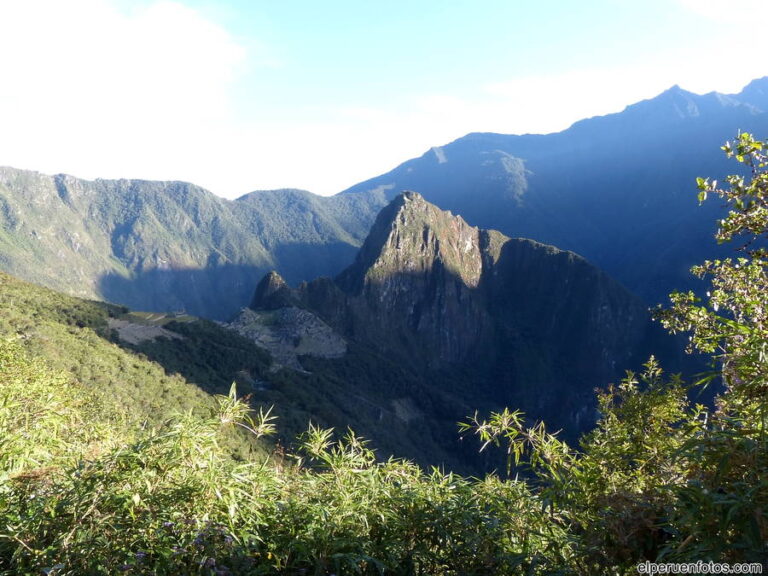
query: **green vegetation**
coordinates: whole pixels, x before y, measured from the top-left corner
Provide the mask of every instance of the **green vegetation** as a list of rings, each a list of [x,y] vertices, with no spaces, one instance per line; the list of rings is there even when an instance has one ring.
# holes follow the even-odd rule
[[[38,358],[63,376],[79,383],[92,395],[100,399],[130,427],[157,426],[167,418],[169,411],[193,412],[200,417],[208,417],[216,411],[216,405],[210,395],[215,383],[205,380],[188,380],[171,370],[167,370],[126,346],[122,347],[114,343],[114,336],[108,325],[109,318],[123,316],[127,310],[121,307],[69,297],[0,273],[0,338],[12,338],[32,357]],[[263,450],[242,434],[230,435],[225,442],[233,452],[246,456],[254,447]],[[104,421],[113,421],[105,413]]]
[[[320,275],[336,273],[352,259],[378,209],[386,202],[381,194],[351,195],[327,198],[296,190],[266,191],[253,193],[231,202],[189,183],[130,180],[84,180],[64,175],[51,176],[0,166],[0,270],[75,296],[108,300],[140,310],[167,311],[185,310],[198,316],[226,320],[248,303],[258,279],[270,269],[279,268],[292,283]]]
[[[520,413],[507,410],[471,418],[460,426],[465,436],[478,436],[481,448],[500,446],[508,456],[504,473],[473,480],[394,459],[383,461],[353,432],[340,436],[311,424],[294,453],[235,460],[222,440],[236,428],[258,440],[275,432],[269,414],[253,412],[231,392],[216,398],[216,411],[181,409],[174,416],[154,400],[135,409],[159,411],[151,424],[136,426],[133,418],[115,416],[123,397],[86,384],[88,375],[74,377],[68,364],[82,362],[95,372],[95,361],[78,355],[80,348],[71,343],[72,358],[56,357],[44,343],[50,338],[94,344],[98,352],[135,365],[126,367],[125,379],[141,374],[140,367],[154,366],[104,340],[107,308],[77,305],[49,292],[29,301],[29,318],[3,317],[0,361],[0,574],[245,574],[542,575],[635,574],[638,562],[768,562],[768,436],[766,432],[768,313],[768,254],[759,240],[768,230],[768,162],[762,143],[744,134],[725,151],[751,168],[751,176],[729,178],[727,191],[701,179],[702,194],[718,194],[732,206],[729,216],[720,222],[719,239],[726,241],[742,234],[748,240],[739,259],[707,262],[695,271],[712,277],[713,288],[704,302],[691,293],[674,295],[672,308],[658,312],[667,328],[691,332],[691,348],[713,354],[726,387],[713,410],[691,403],[680,377],[664,377],[656,361],[598,394],[599,423],[575,449],[539,424],[530,425]],[[169,394],[184,382],[164,375]],[[57,317],[47,309],[69,305],[69,313]]]
[[[17,414],[14,428],[4,429],[11,441],[24,437],[38,422],[53,431],[49,444],[62,443],[71,449],[24,460],[2,457],[4,473],[0,503],[4,523],[0,540],[0,568],[7,573],[91,574],[138,573],[180,574],[276,573],[377,572],[386,567],[401,573],[440,573],[452,566],[464,571],[503,569],[515,550],[525,563],[527,553],[540,551],[546,541],[530,535],[522,520],[538,517],[540,529],[547,530],[546,518],[523,484],[504,484],[491,477],[480,484],[437,471],[427,475],[414,465],[397,461],[378,463],[363,442],[351,435],[333,444],[329,432],[311,428],[302,446],[306,461],[282,468],[275,463],[234,462],[218,445],[216,432],[221,426],[245,425],[257,436],[271,432],[267,416],[249,420],[247,407],[230,396],[220,398],[220,414],[206,421],[180,416],[169,420],[163,427],[142,432],[133,440],[94,450],[93,443],[104,444],[96,427],[89,425],[74,439],[63,436],[71,414],[56,411],[56,398],[18,405],[1,404],[0,422],[6,423],[9,411]],[[15,345],[3,343],[4,372],[29,370],[32,364]],[[43,387],[56,376],[44,371],[36,375]],[[64,386],[62,394],[68,399],[80,392]]]
[[[188,321],[174,321],[163,324],[165,328],[183,337],[181,338],[161,338],[145,341],[131,347],[163,366],[167,372],[182,375],[187,381],[199,384],[208,392],[225,393],[233,381],[237,382],[240,390],[250,392],[255,388],[255,384],[267,371],[271,362],[269,355],[249,340],[231,331],[225,330],[212,322],[204,320]]]

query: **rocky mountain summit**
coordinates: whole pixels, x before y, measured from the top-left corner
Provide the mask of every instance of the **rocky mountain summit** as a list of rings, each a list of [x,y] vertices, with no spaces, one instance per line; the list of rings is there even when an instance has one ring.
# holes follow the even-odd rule
[[[348,341],[383,355],[436,382],[444,374],[462,375],[466,388],[496,404],[509,403],[549,417],[562,425],[577,425],[588,413],[594,387],[608,383],[639,362],[658,341],[644,305],[619,284],[578,255],[529,240],[509,238],[497,232],[472,227],[462,219],[427,202],[419,193],[403,192],[380,212],[354,263],[334,279],[322,278],[291,288],[275,271],[265,276],[258,286],[250,309],[241,315],[272,313],[300,308],[323,322]]]

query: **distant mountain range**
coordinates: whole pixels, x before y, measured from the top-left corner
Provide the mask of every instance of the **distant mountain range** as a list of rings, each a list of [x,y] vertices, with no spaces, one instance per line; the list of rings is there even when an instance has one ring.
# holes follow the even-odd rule
[[[720,179],[735,168],[726,161],[719,147],[740,132],[752,132],[759,137],[768,134],[768,77],[751,82],[739,95],[693,94],[676,86],[653,98],[627,107],[623,112],[584,120],[557,134],[535,135],[470,134],[443,147],[437,147],[383,175],[349,188],[343,195],[373,194],[383,191],[390,198],[405,189],[418,191],[429,201],[461,215],[472,225],[498,230],[510,236],[530,238],[577,252],[609,273],[651,304],[664,301],[671,290],[691,286],[689,267],[713,255],[711,238],[721,207],[714,201],[697,208],[695,178],[702,175]]]
[[[386,201],[382,195],[372,194],[326,198],[295,190],[255,192],[230,202],[189,183],[127,180],[82,180],[64,175],[51,176],[8,168],[0,168],[0,269],[17,276],[76,296],[104,299],[141,310],[184,311],[203,317],[227,319],[248,303],[256,283],[265,272],[276,267],[292,282],[336,271],[348,264],[368,231],[372,214]]]
[[[430,202],[463,216],[469,224],[543,242],[576,252],[609,273],[650,304],[662,301],[670,290],[690,286],[689,266],[712,254],[710,239],[719,208],[714,202],[697,209],[694,179],[698,176],[720,177],[730,170],[717,147],[740,131],[768,134],[768,78],[753,81],[739,95],[695,95],[676,86],[650,100],[631,105],[622,112],[581,121],[562,132],[545,135],[470,134],[333,197],[321,197],[299,190],[256,191],[231,202],[187,183],[128,180],[87,181],[64,175],[52,176],[0,167],[0,270],[71,294],[109,300],[145,310],[184,311],[209,318],[228,319],[249,302],[255,284],[266,271],[276,269],[291,285],[323,275],[333,276],[351,263],[380,209],[404,190],[415,190]]]

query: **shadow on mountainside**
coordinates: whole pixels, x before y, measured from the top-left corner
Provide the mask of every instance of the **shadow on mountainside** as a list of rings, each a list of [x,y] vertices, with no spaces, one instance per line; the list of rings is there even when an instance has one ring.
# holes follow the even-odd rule
[[[295,305],[312,311],[368,355],[370,373],[357,371],[347,384],[347,391],[395,389],[392,383],[386,384],[385,364],[369,360],[377,356],[411,375],[402,381],[413,382],[409,391],[401,391],[405,400],[428,418],[435,403],[442,403],[455,419],[468,416],[453,410],[498,410],[506,406],[524,411],[534,420],[544,419],[552,429],[563,429],[570,441],[594,423],[595,389],[619,382],[627,370],[639,371],[652,354],[659,359],[666,372],[688,371],[679,340],[668,335],[658,324],[652,323],[644,306],[595,268],[574,255],[559,250],[546,263],[531,253],[549,248],[526,241],[510,240],[501,252],[499,269],[486,271],[478,286],[471,289],[456,275],[438,263],[429,273],[399,272],[355,288],[355,282],[345,288],[325,277],[292,290],[271,275],[260,284],[254,304],[265,311]],[[301,360],[310,371],[321,369],[343,383],[352,373],[346,367],[344,377],[335,370],[351,360],[349,355],[343,360]],[[454,419],[442,434],[455,434]],[[349,399],[340,396],[333,402],[342,407]],[[265,280],[274,287],[273,293],[263,287]]]
[[[259,267],[226,265],[220,267],[201,269],[153,269],[137,274],[133,279],[116,274],[108,274],[101,277],[98,283],[98,289],[105,299],[114,303],[124,305],[134,310],[168,313],[181,312],[196,316],[219,320],[229,319],[240,309],[247,304],[255,284],[265,271]]]
[[[170,313],[183,311],[188,314],[214,320],[227,321],[250,302],[257,283],[270,268],[278,270],[292,285],[321,276],[334,275],[351,263],[358,248],[342,242],[323,245],[303,244],[286,244],[275,246],[274,251],[276,265],[269,268],[251,265],[226,264],[197,269],[152,269],[137,273],[131,279],[116,273],[104,274],[98,281],[98,291],[107,301],[127,306],[134,310]]]
[[[649,324],[634,339],[633,354],[623,356],[609,373],[594,369],[600,353],[591,349],[583,333],[567,329],[584,311],[558,309],[548,301],[558,294],[553,286],[548,295],[542,295],[548,317],[533,314],[503,319],[515,327],[495,331],[465,361],[429,368],[414,360],[429,348],[404,332],[414,319],[404,318],[390,338],[375,338],[376,322],[365,323],[371,338],[350,341],[349,353],[340,359],[301,357],[306,373],[286,369],[273,371],[267,354],[254,343],[211,322],[173,322],[163,325],[183,338],[160,338],[133,345],[119,341],[120,346],[140,353],[161,365],[168,374],[178,373],[210,393],[226,393],[232,381],[237,381],[239,394],[250,394],[254,405],[275,406],[281,442],[291,444],[310,422],[341,431],[350,428],[370,441],[384,459],[391,454],[411,459],[424,466],[441,465],[463,474],[479,474],[503,465],[494,453],[477,454],[477,445],[473,440],[461,441],[455,424],[479,409],[482,413],[507,407],[523,410],[533,420],[544,419],[551,430],[563,429],[564,438],[572,442],[594,422],[595,389],[619,380],[627,369],[638,369],[651,352],[661,359],[666,371],[676,371],[675,352],[680,349],[661,335],[662,328]],[[181,288],[211,281],[203,271],[156,271],[143,281],[175,283]],[[315,306],[332,303],[339,297],[353,297],[336,289],[324,295],[315,291]],[[442,298],[433,290],[425,292],[420,307],[423,314]],[[495,301],[492,312],[503,317],[510,312],[507,303]],[[254,273],[254,269],[229,270],[228,281]],[[569,337],[579,342],[572,353],[564,353]],[[323,293],[332,288],[329,278],[316,283]],[[482,288],[475,288],[472,296],[496,301],[495,295],[481,296]],[[518,258],[512,247],[501,256],[503,260]],[[505,289],[508,303],[522,294]],[[450,284],[460,281],[448,272],[445,280]],[[297,290],[313,290],[316,281]],[[538,323],[542,318],[554,332]],[[249,301],[252,290],[248,289],[243,297]]]

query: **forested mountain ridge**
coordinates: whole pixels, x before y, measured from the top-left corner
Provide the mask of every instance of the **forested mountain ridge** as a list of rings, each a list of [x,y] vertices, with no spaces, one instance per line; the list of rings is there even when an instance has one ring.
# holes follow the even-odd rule
[[[303,279],[305,274],[317,274],[340,269],[348,262],[367,230],[359,213],[368,214],[373,197],[345,198],[322,198],[296,189],[252,193],[230,202],[189,183],[128,180],[83,180],[65,175],[50,176],[9,168],[0,168],[0,266],[8,273],[79,296],[100,298],[145,310],[175,311],[180,310],[207,317],[226,319],[246,304],[256,281],[268,269],[279,267],[292,282]]]
[[[291,285],[323,275],[333,276],[352,262],[379,210],[403,190],[414,190],[438,206],[463,216],[469,224],[515,237],[525,237],[579,253],[623,283],[651,305],[664,300],[669,291],[689,285],[688,267],[703,257],[702,251],[723,208],[712,203],[695,210],[694,180],[703,174],[720,177],[726,168],[716,149],[737,131],[768,132],[768,78],[753,81],[739,95],[693,94],[676,86],[654,98],[631,105],[620,113],[582,120],[562,132],[544,135],[470,134],[333,197],[321,197],[299,190],[256,191],[229,202],[189,183],[130,180],[84,180],[64,175],[49,176],[11,168],[0,168],[0,268],[9,273],[72,294],[109,300],[142,310],[185,311],[208,318],[227,319],[249,302],[254,284],[268,270],[277,269]]]

